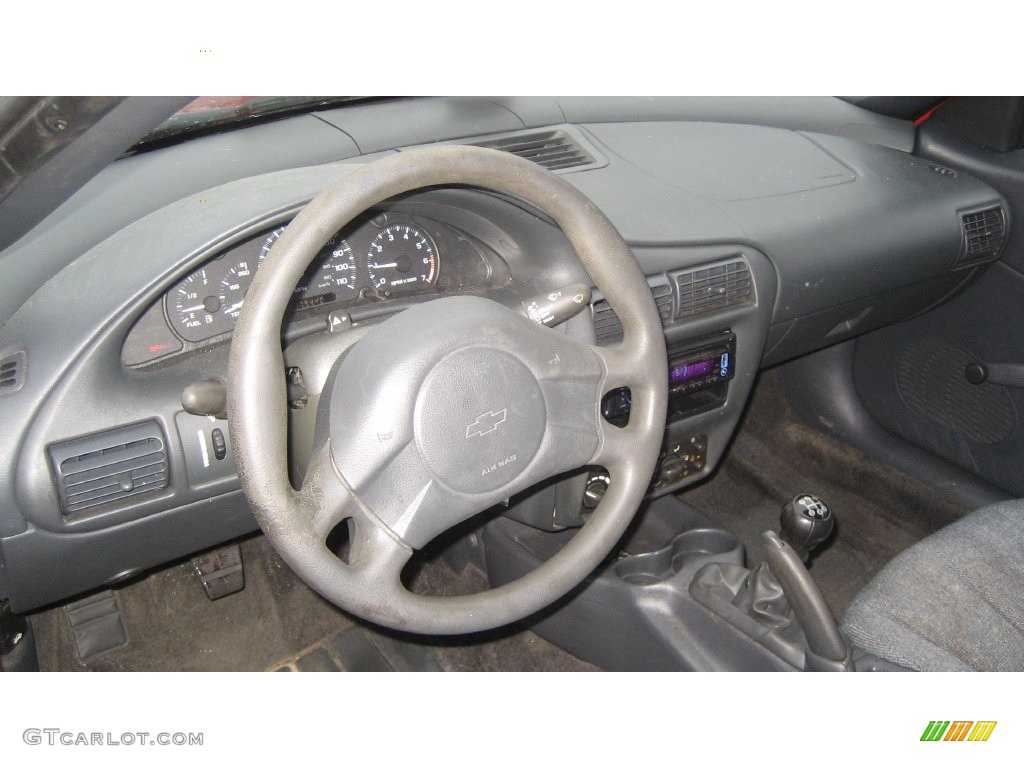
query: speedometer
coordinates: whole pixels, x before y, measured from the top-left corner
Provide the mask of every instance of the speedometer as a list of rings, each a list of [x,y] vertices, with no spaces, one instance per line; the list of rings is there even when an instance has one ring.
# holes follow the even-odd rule
[[[300,287],[301,293],[313,295],[324,293],[331,293],[338,289],[344,294],[357,291],[358,287],[356,276],[356,256],[345,239],[332,239],[313,264],[313,272]]]
[[[414,291],[435,283],[438,271],[438,260],[435,246],[429,237],[418,229],[407,224],[394,224],[385,228],[373,239],[367,257],[367,265],[372,287],[378,294],[387,296],[400,292]]]
[[[271,249],[281,236],[287,227],[282,226],[277,228],[267,236],[261,248],[258,258],[259,265],[261,265]]]

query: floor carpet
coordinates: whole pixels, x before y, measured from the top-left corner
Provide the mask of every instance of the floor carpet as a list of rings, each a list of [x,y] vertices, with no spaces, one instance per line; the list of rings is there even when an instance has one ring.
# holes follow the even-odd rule
[[[69,671],[254,671],[283,669],[309,671],[445,670],[460,671],[570,671],[595,669],[519,626],[467,637],[428,639],[384,631],[354,619],[321,598],[297,578],[261,535],[240,542],[246,578],[246,589],[215,601],[208,600],[189,560],[170,566],[114,590],[128,643],[81,660],[65,607],[57,606],[31,616],[41,669]],[[420,569],[415,589],[433,594],[477,591],[486,587],[485,576],[471,564],[457,574],[440,558]]]

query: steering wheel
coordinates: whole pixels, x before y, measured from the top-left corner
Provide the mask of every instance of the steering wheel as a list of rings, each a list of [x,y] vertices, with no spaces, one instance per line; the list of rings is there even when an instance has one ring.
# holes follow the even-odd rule
[[[313,199],[291,222],[255,276],[233,336],[228,377],[229,421],[242,490],[271,544],[298,575],[329,601],[367,620],[399,630],[430,634],[460,634],[497,627],[529,616],[563,596],[594,570],[623,535],[648,489],[664,432],[667,380],[665,344],[660,319],[648,285],[627,245],[607,218],[576,188],[536,164],[503,152],[473,147],[445,146],[399,153],[358,168]],[[280,328],[294,288],[326,240],[371,207],[402,193],[439,185],[470,186],[518,197],[545,212],[561,227],[584,267],[622,322],[623,342],[610,348],[588,345],[530,320],[491,300],[469,296],[442,298],[406,310],[375,326],[335,362],[320,400],[316,443],[300,490],[292,489],[287,469],[288,421]],[[468,596],[430,596],[411,593],[401,582],[401,572],[413,554],[445,530],[547,478],[588,464],[606,467],[613,482],[589,520],[557,554],[535,570],[506,585]],[[602,395],[620,386],[632,389],[632,409],[627,427],[611,426],[599,414]],[[349,527],[348,557],[340,558],[327,545],[328,534],[344,521]]]

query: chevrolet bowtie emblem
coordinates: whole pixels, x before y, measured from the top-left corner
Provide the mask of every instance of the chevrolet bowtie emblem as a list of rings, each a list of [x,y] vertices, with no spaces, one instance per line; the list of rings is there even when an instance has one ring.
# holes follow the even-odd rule
[[[499,411],[486,412],[480,415],[471,423],[466,427],[466,439],[484,435],[496,431],[500,425],[506,421],[507,413],[507,409],[504,408]]]

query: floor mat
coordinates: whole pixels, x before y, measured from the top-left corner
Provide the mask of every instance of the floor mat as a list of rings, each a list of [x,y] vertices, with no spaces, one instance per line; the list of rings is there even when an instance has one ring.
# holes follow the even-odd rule
[[[779,514],[785,501],[799,493],[817,494],[831,505],[837,520],[835,534],[813,557],[810,570],[833,612],[839,616],[859,589],[897,553],[963,515],[966,511],[918,481],[799,421],[790,411],[776,373],[770,371],[762,374],[747,412],[725,460],[712,479],[680,496],[735,534],[746,547],[748,564],[757,564],[765,557],[759,534],[766,529],[778,530]]]
[[[189,560],[176,564],[114,589],[128,643],[81,660],[66,610],[60,605],[31,616],[41,668],[45,671],[244,671],[285,669],[297,671],[374,670],[416,671],[421,670],[485,671],[538,670],[563,671],[596,669],[517,626],[466,637],[433,639],[384,631],[359,622],[320,597],[297,578],[261,535],[240,542],[246,578],[246,589],[213,601],[208,600]],[[415,589],[433,594],[464,593],[486,588],[485,576],[470,564],[457,574],[440,558],[421,567]]]

